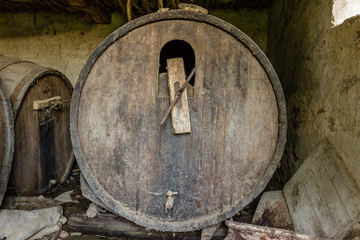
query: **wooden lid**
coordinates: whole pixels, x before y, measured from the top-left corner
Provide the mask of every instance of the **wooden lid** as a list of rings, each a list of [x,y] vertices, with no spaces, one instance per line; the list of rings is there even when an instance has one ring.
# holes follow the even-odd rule
[[[178,232],[202,229],[231,217],[248,204],[263,190],[277,167],[283,151],[286,134],[286,118],[285,103],[280,83],[269,61],[253,41],[235,27],[213,16],[184,11],[169,11],[145,16],[128,23],[110,35],[93,53],[82,70],[74,91],[71,108],[71,133],[75,155],[84,176],[94,192],[113,211],[138,224],[153,229]],[[159,74],[160,52],[165,45],[174,40],[186,41],[194,50],[196,70],[192,96],[188,95],[188,99],[191,133],[173,135],[171,118],[167,119],[164,125],[160,127],[160,122],[170,104],[169,96],[165,97],[160,89]],[[169,191],[178,193],[169,198]],[[165,209],[171,203],[171,209]]]
[[[11,170],[12,161],[13,157],[14,141],[13,122],[13,118],[10,103],[3,90],[0,85],[0,128],[1,132],[0,137],[0,207],[6,191],[9,177]]]

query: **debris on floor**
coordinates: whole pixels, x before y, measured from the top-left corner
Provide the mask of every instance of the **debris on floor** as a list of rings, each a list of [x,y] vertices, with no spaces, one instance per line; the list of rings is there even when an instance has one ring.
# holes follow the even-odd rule
[[[354,180],[346,168],[335,147],[325,140],[310,154],[290,180],[285,186],[283,191],[290,213],[296,231],[302,232],[317,236],[336,239],[353,239],[353,236],[360,236],[360,228],[358,227],[360,220],[360,191]]]
[[[98,215],[98,214],[102,212],[103,213],[104,213],[107,211],[105,210],[96,204],[95,203],[91,203],[88,208],[86,212],[86,216],[89,218],[93,218]]]
[[[81,173],[80,178],[80,187],[82,195],[83,196],[89,200],[102,208],[108,210],[106,211],[112,212],[97,196],[90,187],[87,182],[83,175]]]
[[[285,240],[326,240],[325,238],[317,237],[305,234],[292,231],[275,228],[266,227],[237,222],[229,221],[225,221],[226,224],[229,228],[228,235],[224,240],[236,240],[240,239],[247,240],[280,240],[278,239]]]
[[[251,223],[257,225],[283,229],[290,230],[294,230],[292,222],[286,202],[284,197],[282,191],[276,191],[264,192],[258,204],[254,215]]]
[[[78,200],[73,200],[71,196],[74,192],[74,190],[70,190],[70,191],[65,192],[61,194],[55,198],[53,199],[61,203],[78,203]]]
[[[1,206],[2,209],[15,210],[29,210],[27,211],[41,209],[45,208],[49,208],[60,205],[60,202],[57,201],[53,199],[47,198],[41,195],[40,196],[32,197],[11,196],[6,197],[3,202]]]
[[[49,209],[62,209],[62,220],[50,218],[51,222],[50,231],[44,232],[40,232],[42,236],[36,234],[36,238],[43,240],[57,240],[61,239],[72,240],[82,240],[80,239],[93,240],[108,239],[119,240],[145,238],[150,239],[182,239],[193,240],[210,235],[205,231],[196,231],[184,233],[169,233],[150,230],[135,224],[125,219],[110,212],[106,212],[102,207],[87,199],[96,197],[93,192],[87,190],[86,182],[80,180],[81,172],[75,167],[66,183],[57,186],[44,194],[44,196],[26,197],[19,197],[13,192],[7,195],[1,207],[0,213],[8,213],[8,211],[22,210],[28,214],[32,214]],[[271,181],[265,190],[273,192],[265,192],[260,198],[260,196],[233,217],[234,221],[246,223],[251,223],[263,225],[274,227],[291,229],[284,210],[278,210],[284,208],[284,201],[282,197],[281,191],[271,191],[282,189]],[[0,226],[0,239],[7,235],[7,239],[27,239],[33,236],[37,230],[32,230],[28,228],[25,222],[21,222],[22,227],[27,233],[20,236],[19,228],[14,225],[6,224],[7,228],[12,228],[18,235],[14,238]],[[222,239],[227,236],[228,230],[223,222],[215,232],[213,238],[207,237],[207,239]],[[35,222],[41,224],[38,220],[32,220],[31,225]],[[68,220],[64,225],[64,218]]]
[[[61,206],[54,206],[54,207],[42,209],[34,210],[18,210],[0,209],[0,239],[9,239],[13,240],[30,239],[37,239],[42,237],[46,235],[60,230],[62,225],[66,223],[66,219],[63,215],[63,211]]]

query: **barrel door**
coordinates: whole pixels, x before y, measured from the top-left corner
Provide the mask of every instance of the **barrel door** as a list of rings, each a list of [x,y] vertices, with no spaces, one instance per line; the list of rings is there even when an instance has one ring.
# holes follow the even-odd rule
[[[201,229],[231,217],[249,203],[263,190],[277,166],[284,147],[286,127],[285,105],[281,86],[271,65],[259,48],[243,33],[231,25],[215,17],[183,11],[171,11],[148,15],[131,22],[114,32],[96,49],[82,70],[72,98],[71,117],[72,140],[76,157],[83,173],[92,190],[110,209],[140,225],[158,230],[179,232]],[[175,89],[180,87],[193,68],[195,73],[182,96],[162,125],[162,120],[171,103]],[[176,125],[178,120],[187,126],[178,132]]]

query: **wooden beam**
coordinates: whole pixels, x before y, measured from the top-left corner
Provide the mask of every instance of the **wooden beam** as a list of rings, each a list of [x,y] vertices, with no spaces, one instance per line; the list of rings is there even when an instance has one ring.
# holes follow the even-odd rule
[[[75,10],[82,11],[89,15],[93,20],[96,23],[107,23],[105,24],[111,23],[111,16],[110,11],[106,11],[102,10],[99,6],[89,3],[89,1],[83,0],[69,0],[68,2],[69,6]]]
[[[88,218],[85,213],[72,213],[68,218],[68,223],[65,227],[65,230],[74,231],[91,234],[107,235],[111,236],[124,237],[142,238],[153,239],[165,239],[163,238],[180,239],[188,238],[195,239],[201,239],[201,231],[197,231],[182,233],[162,232],[148,229],[140,226],[121,217],[112,214],[106,213],[101,213],[97,216],[93,218]],[[216,230],[212,239],[223,239],[227,234],[227,228],[223,225]]]

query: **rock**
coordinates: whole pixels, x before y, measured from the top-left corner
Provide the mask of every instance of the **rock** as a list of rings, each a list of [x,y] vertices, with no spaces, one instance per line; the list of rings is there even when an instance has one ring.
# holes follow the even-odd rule
[[[69,233],[63,230],[61,231],[60,232],[59,236],[62,240],[63,239],[69,236]]]
[[[55,200],[61,203],[78,203],[78,201],[77,200],[73,200],[71,196],[71,195],[73,192],[73,190],[69,191],[68,191],[61,194],[54,199]]]
[[[54,185],[57,184],[57,180],[53,179],[52,178],[49,182],[50,185]]]
[[[252,220],[252,224],[277,228],[290,230],[294,230],[293,224],[291,219],[287,205],[284,197],[282,191],[272,191],[270,192],[265,192],[262,196],[257,207],[254,215]]]
[[[79,232],[73,232],[69,235],[73,237],[74,236],[80,236],[83,234]]]
[[[95,203],[91,203],[88,208],[86,212],[86,216],[90,218],[94,218],[96,216],[101,212],[106,212],[106,210],[105,210],[96,204]]]

